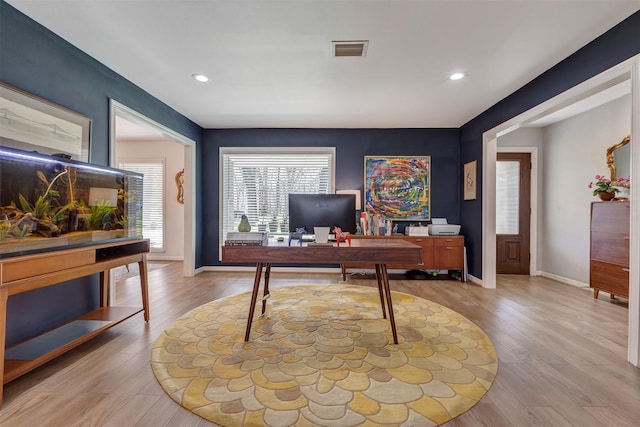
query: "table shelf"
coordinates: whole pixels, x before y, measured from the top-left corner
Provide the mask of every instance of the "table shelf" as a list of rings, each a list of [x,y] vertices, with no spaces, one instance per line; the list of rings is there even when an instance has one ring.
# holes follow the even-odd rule
[[[7,348],[5,352],[5,362],[3,383],[5,384],[91,339],[108,329],[143,311],[142,307],[101,307],[76,318],[53,329],[33,337],[27,340]],[[78,326],[79,321],[86,326]]]

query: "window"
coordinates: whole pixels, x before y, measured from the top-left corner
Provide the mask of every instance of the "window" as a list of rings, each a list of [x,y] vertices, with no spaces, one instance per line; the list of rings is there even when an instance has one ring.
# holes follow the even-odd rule
[[[164,159],[160,160],[142,159],[144,160],[121,161],[117,164],[119,168],[144,174],[143,183],[143,237],[150,240],[151,251],[156,252],[164,252],[164,246]]]
[[[288,233],[288,194],[293,193],[332,193],[334,189],[335,151],[334,147],[309,148],[231,148],[221,147],[220,152],[221,183],[220,200],[222,222],[220,236],[223,243],[229,231],[237,231],[242,215],[247,215],[253,231],[260,231],[278,234]]]
[[[511,161],[501,160],[496,162],[496,234],[519,234],[519,199],[520,177],[520,163],[517,161]]]

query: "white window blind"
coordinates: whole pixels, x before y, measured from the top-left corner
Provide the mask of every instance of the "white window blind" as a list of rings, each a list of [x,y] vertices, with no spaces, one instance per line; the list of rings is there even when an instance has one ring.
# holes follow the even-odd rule
[[[123,161],[119,162],[119,168],[144,174],[143,183],[143,237],[151,240],[150,241],[151,250],[155,252],[164,251],[164,184],[165,180],[164,173],[164,160],[148,160],[127,161]]]
[[[496,162],[496,234],[519,234],[519,213],[520,163],[517,161],[501,161]]]
[[[288,233],[288,194],[293,193],[332,193],[334,185],[334,160],[335,148],[322,148],[310,150],[303,148],[253,148],[243,149],[222,147],[220,151],[221,171],[221,182],[220,201],[222,221],[220,237],[223,243],[229,231],[237,231],[242,215],[247,215],[253,231],[265,231],[271,233]]]

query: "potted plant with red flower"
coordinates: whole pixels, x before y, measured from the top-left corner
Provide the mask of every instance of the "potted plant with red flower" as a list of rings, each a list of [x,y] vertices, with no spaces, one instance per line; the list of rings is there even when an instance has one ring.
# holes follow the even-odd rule
[[[601,200],[605,201],[609,201],[613,199],[615,195],[618,190],[614,188],[618,182],[613,182],[608,178],[603,175],[595,175],[595,181],[589,182],[588,188],[593,190],[592,192],[594,196],[598,196]]]

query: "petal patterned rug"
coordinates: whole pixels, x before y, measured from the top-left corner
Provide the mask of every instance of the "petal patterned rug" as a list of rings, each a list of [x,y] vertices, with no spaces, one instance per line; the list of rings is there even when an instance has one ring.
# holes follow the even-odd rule
[[[377,288],[338,284],[314,284],[272,289],[265,317],[259,317],[259,300],[249,342],[243,342],[251,294],[247,293],[226,297],[198,307],[181,317],[158,338],[152,350],[151,363],[154,374],[165,391],[180,405],[210,421],[225,426],[365,426],[385,425],[430,426],[443,424],[474,406],[488,390],[496,376],[498,364],[495,349],[488,336],[477,326],[454,311],[424,299],[398,292],[392,292],[399,344],[394,346],[388,319],[383,319]]]

